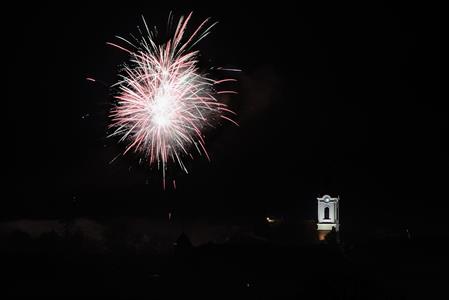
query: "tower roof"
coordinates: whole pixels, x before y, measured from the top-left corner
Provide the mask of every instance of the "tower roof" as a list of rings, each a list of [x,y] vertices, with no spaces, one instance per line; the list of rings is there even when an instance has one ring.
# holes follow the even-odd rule
[[[319,201],[332,202],[338,202],[339,200],[339,196],[336,197],[332,197],[326,194],[327,195],[325,195],[321,197],[317,197],[318,202]]]

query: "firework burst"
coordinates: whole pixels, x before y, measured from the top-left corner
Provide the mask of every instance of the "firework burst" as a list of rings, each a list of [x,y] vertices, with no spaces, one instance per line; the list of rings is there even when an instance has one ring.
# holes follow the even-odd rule
[[[226,104],[219,101],[218,95],[236,92],[219,89],[220,84],[234,79],[213,80],[198,70],[198,51],[192,49],[199,41],[208,35],[215,23],[207,27],[208,19],[201,23],[191,35],[186,36],[186,29],[192,13],[185,17],[180,17],[172,37],[162,44],[156,44],[156,29],[150,32],[144,18],[145,30],[139,39],[134,38],[133,42],[121,37],[117,37],[124,45],[107,43],[126,52],[130,55],[129,63],[123,66],[119,81],[114,85],[118,90],[115,104],[110,114],[113,133],[109,136],[120,136],[120,141],[127,144],[124,154],[131,151],[141,154],[149,164],[162,170],[163,184],[165,189],[165,176],[169,164],[174,163],[187,173],[183,157],[193,157],[192,150],[209,159],[204,140],[204,129],[212,126],[221,119],[237,124],[232,118],[233,113]]]

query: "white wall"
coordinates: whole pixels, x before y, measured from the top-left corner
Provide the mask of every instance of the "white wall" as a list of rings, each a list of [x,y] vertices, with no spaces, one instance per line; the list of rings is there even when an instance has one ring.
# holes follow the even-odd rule
[[[338,214],[337,210],[338,206],[338,200],[334,198],[327,202],[325,202],[323,198],[318,198],[318,222],[329,223],[337,223],[339,222],[338,218]],[[324,216],[325,208],[328,207],[329,209],[329,219],[324,219],[325,214]]]

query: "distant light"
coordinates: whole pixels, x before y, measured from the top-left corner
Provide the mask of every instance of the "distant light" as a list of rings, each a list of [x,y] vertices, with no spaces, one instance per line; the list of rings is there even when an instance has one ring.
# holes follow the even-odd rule
[[[276,221],[276,220],[269,217],[266,217],[267,222],[270,223],[275,223]]]

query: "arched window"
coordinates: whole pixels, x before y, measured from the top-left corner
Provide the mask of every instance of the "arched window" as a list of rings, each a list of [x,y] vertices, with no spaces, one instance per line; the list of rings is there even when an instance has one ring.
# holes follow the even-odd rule
[[[329,207],[325,207],[324,212],[324,219],[329,219]]]

